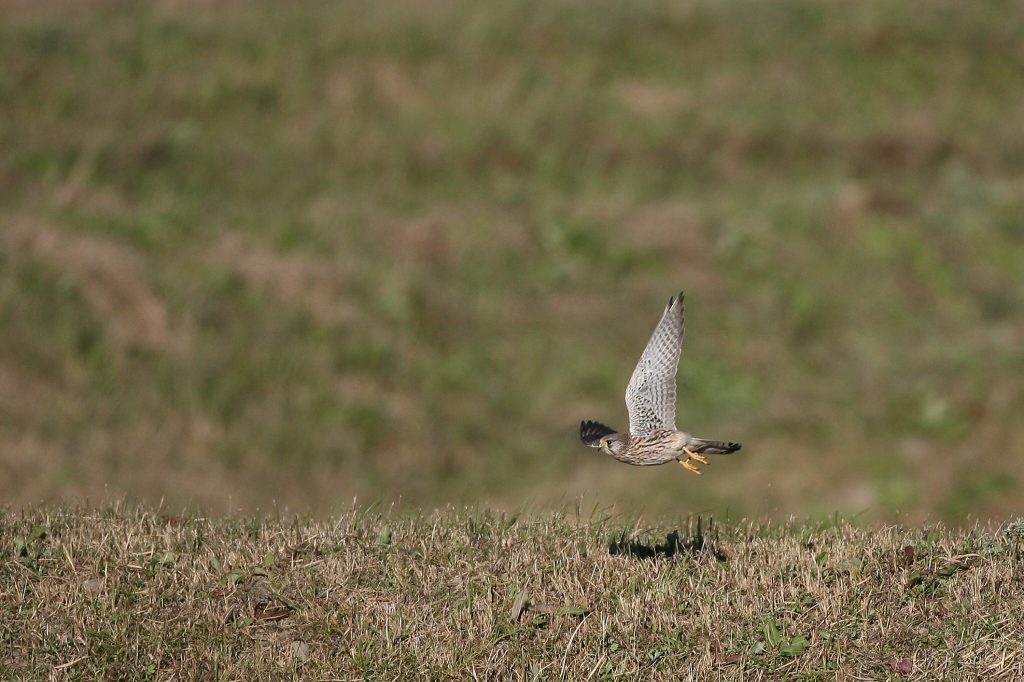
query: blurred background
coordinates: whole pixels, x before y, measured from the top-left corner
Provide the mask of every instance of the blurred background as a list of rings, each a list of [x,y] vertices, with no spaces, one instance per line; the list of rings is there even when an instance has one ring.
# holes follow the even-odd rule
[[[290,510],[325,515],[358,501],[430,509],[450,504],[607,509],[653,518],[698,512],[733,518],[858,514],[871,520],[996,520],[1021,510],[1024,460],[1024,6],[1020,2],[838,3],[815,0],[512,0],[508,2],[6,1],[0,24],[0,500],[9,505],[124,498],[216,513]],[[741,454],[715,460],[700,479],[673,467],[628,468],[578,443],[581,418],[625,428],[624,386],[670,294],[687,293],[687,336],[680,368],[679,426],[699,435],[744,442]]]

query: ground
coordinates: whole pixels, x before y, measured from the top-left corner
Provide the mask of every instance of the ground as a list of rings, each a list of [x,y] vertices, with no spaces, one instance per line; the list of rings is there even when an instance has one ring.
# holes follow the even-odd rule
[[[352,509],[326,521],[280,518],[219,520],[118,506],[104,509],[58,509],[0,513],[0,667],[9,679],[265,679],[782,680],[885,679],[1014,680],[1024,675],[1024,563],[1020,553],[1024,522],[973,529],[864,527],[837,517],[826,523],[725,523],[693,518],[657,528],[601,510],[568,514],[512,514],[464,509],[412,516],[376,509]]]

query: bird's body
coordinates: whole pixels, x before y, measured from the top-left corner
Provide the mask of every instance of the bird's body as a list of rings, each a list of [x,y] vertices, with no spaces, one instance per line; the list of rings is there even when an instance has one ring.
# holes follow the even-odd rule
[[[687,433],[675,430],[661,429],[646,436],[637,436],[627,433],[618,433],[612,432],[604,438],[605,445],[596,445],[614,458],[625,463],[639,466],[664,464],[679,459],[685,454],[689,457],[706,454],[727,454],[740,449],[740,444],[731,442],[713,441],[694,437]],[[596,422],[585,422],[581,428],[606,427]]]
[[[626,391],[626,400],[630,421],[629,431],[623,434],[595,421],[581,422],[580,435],[582,442],[591,447],[599,448],[619,461],[638,466],[658,465],[676,461],[695,473],[700,473],[691,460],[707,464],[704,454],[729,454],[742,448],[739,443],[702,439],[678,430],[675,425],[676,375],[684,331],[683,316],[683,293],[677,297],[671,298],[634,371]]]

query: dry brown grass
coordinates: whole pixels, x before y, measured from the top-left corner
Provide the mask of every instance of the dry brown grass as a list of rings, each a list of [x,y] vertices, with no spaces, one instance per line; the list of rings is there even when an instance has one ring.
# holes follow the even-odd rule
[[[463,510],[413,518],[354,509],[327,521],[235,519],[218,520],[112,508],[100,511],[56,509],[0,514],[0,667],[10,679],[616,679],[699,680],[828,679],[1013,680],[1024,676],[1024,579],[1019,548],[1021,523],[998,529],[863,529],[847,524],[715,525],[652,528],[599,515],[516,516]]]

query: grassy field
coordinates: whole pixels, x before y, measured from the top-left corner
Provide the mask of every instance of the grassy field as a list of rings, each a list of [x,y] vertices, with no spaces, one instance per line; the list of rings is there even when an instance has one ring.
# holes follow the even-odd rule
[[[1024,560],[1024,521],[994,529],[878,527],[868,531],[839,520],[820,524],[715,524],[693,520],[657,527],[594,513],[535,517],[463,509],[414,518],[356,509],[324,521],[269,519],[212,520],[116,508],[0,514],[0,668],[8,679],[254,680],[259,679],[350,680],[360,679],[685,680],[1015,680],[1024,675]]]
[[[610,505],[650,518],[702,512],[735,518],[827,517],[837,510],[883,521],[1002,519],[1018,512],[1024,471],[1024,136],[1024,10],[1019,2],[860,2],[701,0],[327,3],[57,0],[3,3],[0,38],[0,499],[15,505],[120,498],[207,511],[331,513],[354,498],[428,508],[484,502],[499,508]],[[686,289],[688,335],[680,372],[680,425],[696,434],[745,442],[744,451],[696,479],[675,468],[631,470],[579,446],[575,431],[581,418],[625,426],[622,390],[665,300]]]

